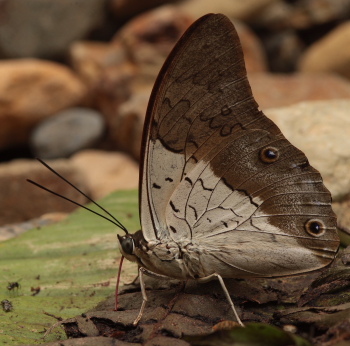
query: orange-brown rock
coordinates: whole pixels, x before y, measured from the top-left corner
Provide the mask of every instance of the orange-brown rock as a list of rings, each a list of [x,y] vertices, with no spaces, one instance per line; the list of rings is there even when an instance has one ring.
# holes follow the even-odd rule
[[[63,109],[74,106],[79,105],[82,101],[86,94],[86,88],[73,72],[65,66],[59,64],[46,61],[31,59],[24,59],[22,60],[10,60],[0,62],[0,93],[1,97],[0,106],[0,149],[25,144],[33,127],[43,119]]]

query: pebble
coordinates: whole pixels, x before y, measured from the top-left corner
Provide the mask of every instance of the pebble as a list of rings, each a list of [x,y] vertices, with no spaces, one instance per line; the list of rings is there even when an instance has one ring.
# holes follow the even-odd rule
[[[58,113],[40,123],[32,132],[30,142],[34,156],[44,159],[51,159],[68,157],[80,150],[93,147],[100,142],[105,132],[105,123],[102,115],[98,112],[88,108],[71,108]]]

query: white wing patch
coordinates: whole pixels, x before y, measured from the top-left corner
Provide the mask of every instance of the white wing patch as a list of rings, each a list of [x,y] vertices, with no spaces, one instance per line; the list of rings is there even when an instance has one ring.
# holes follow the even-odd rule
[[[142,190],[141,211],[141,220],[142,230],[144,237],[147,241],[166,238],[168,235],[166,216],[166,209],[173,192],[178,186],[180,182],[185,162],[183,154],[177,154],[166,149],[159,140],[154,142],[150,141],[146,152],[150,156],[145,158],[145,162],[143,170]]]

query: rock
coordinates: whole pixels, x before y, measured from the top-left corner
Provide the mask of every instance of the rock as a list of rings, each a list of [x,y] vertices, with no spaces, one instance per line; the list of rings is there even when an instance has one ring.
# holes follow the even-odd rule
[[[85,150],[78,153],[71,158],[71,161],[76,169],[83,175],[93,199],[99,199],[105,196],[115,190],[134,189],[138,188],[139,176],[139,171],[138,164],[127,155],[120,152],[107,152],[95,150]]]
[[[177,7],[181,10],[190,15],[195,19],[200,17],[208,13],[222,13],[226,15],[232,19],[236,19],[244,21],[251,20],[260,14],[262,10],[272,3],[280,0],[248,0],[244,1],[238,0],[218,0],[214,1],[210,0],[187,0],[180,3]]]
[[[271,32],[278,32],[286,28],[290,28],[289,20],[294,10],[295,6],[292,5],[283,1],[274,1],[266,6],[261,10],[259,15],[254,20],[249,22],[255,27],[258,28],[263,28]]]
[[[306,73],[325,72],[337,73],[347,78],[350,78],[350,52],[348,48],[350,37],[350,21],[340,25],[321,39],[309,47],[301,58],[299,64],[299,70]]]
[[[151,11],[149,11],[136,17],[127,23],[117,34],[113,40],[119,42],[124,46],[131,61],[137,65],[140,74],[150,75],[153,80],[157,75],[166,58],[178,40],[194,20],[180,11],[175,7],[169,5],[163,6]]]
[[[93,147],[100,142],[105,132],[105,123],[102,115],[97,111],[87,108],[71,108],[58,113],[40,123],[32,132],[30,142],[34,156],[44,159],[51,159],[68,157],[80,150]]]
[[[339,99],[344,98],[350,98],[350,84],[346,79],[336,75],[330,74],[303,74],[299,73],[293,74],[283,74],[251,73],[248,77],[254,96],[262,110],[273,107],[278,107],[291,105],[302,101],[321,100]]]
[[[66,67],[60,64],[32,59],[12,60],[0,62],[0,93],[1,97],[0,112],[0,150],[9,147],[27,143],[32,128],[43,119],[65,108],[75,106],[81,103],[86,94],[86,89],[80,80]]]
[[[87,200],[83,196],[62,180],[57,177],[45,167],[33,160],[26,160],[22,159],[0,164],[0,203],[0,207],[2,211],[0,218],[0,225],[23,222],[50,212],[68,212],[74,210],[76,206],[33,185],[27,182],[26,179],[30,179],[79,203],[84,204]],[[77,169],[65,159],[47,162],[58,172],[75,185],[81,189],[88,192],[83,177]]]
[[[115,37],[114,42],[121,42],[125,47],[131,60],[137,65],[140,73],[146,76],[150,76],[150,81],[154,80],[168,55],[183,33],[196,18],[190,15],[186,15],[176,7],[170,6],[163,6],[138,16],[125,25],[118,33]],[[234,21],[236,29],[240,37],[247,65],[247,69],[252,72],[260,72],[266,70],[266,58],[261,44],[259,40],[256,36],[247,26],[240,22]]]
[[[300,103],[289,107],[270,109],[265,110],[265,114],[270,118],[278,125],[285,136],[296,146],[306,154],[311,164],[321,172],[325,185],[331,192],[334,201],[339,201],[350,195],[350,177],[349,173],[350,157],[350,119],[349,114],[350,100],[335,100],[333,101],[319,101]]]
[[[142,136],[145,116],[152,86],[150,85],[142,90],[139,90],[133,94],[131,98],[120,106],[118,112],[118,116],[110,117],[108,121],[111,135],[111,140],[115,148],[126,151],[139,161],[140,157],[141,141]]]
[[[300,29],[304,29],[309,28],[313,26],[319,26],[326,23],[331,23],[339,21],[348,19],[350,14],[350,0],[323,0],[321,1],[307,0],[295,2],[295,7],[289,18],[288,22],[294,27]]]
[[[29,1],[15,0],[2,0],[1,5],[0,40],[0,50],[2,58],[12,58],[35,57],[45,58],[62,57],[66,54],[67,48],[73,41],[85,38],[94,29],[103,22],[105,16],[104,11],[106,4],[106,0],[77,0],[73,2],[69,0],[63,0],[51,2],[44,0],[33,0]]]
[[[269,64],[271,71],[276,72],[282,72],[286,73],[295,71],[297,63],[304,49],[305,45],[300,39],[298,34],[295,30],[289,29],[275,31],[265,35],[264,40],[264,44],[268,58]]]
[[[340,201],[338,202],[334,202],[332,206],[335,213],[336,213],[337,217],[337,223],[338,229],[342,230],[339,232],[341,240],[342,246],[347,245],[349,246],[348,250],[350,250],[350,199],[348,195],[348,198]],[[350,252],[347,256],[350,260]],[[349,266],[350,262],[348,264]]]
[[[249,27],[242,22],[235,20],[233,22],[239,36],[243,51],[247,73],[263,72],[268,70],[267,64],[267,60],[265,52],[263,47],[259,39]]]
[[[295,1],[276,1],[267,6],[261,11],[259,16],[254,20],[254,25],[262,26],[276,31],[287,28],[291,28],[304,31],[308,29],[320,32],[321,25],[332,25],[337,22],[348,19],[350,12],[350,0],[297,0]]]
[[[141,1],[137,0],[111,0],[109,5],[116,18],[120,21],[128,19],[134,17],[134,16],[151,9],[158,6],[162,5],[166,3],[174,3],[180,0],[145,0]]]
[[[106,117],[108,125],[115,118],[119,116],[119,108],[121,104],[129,99],[133,92],[133,85],[139,77],[136,66],[131,63],[126,63],[124,64],[112,66],[104,69],[100,77],[99,83],[95,90],[95,96],[97,105],[100,110]]]
[[[124,73],[128,66],[126,53],[124,47],[119,43],[112,44],[99,42],[80,41],[72,44],[69,50],[70,61],[73,69],[85,83],[89,90],[89,96],[88,100],[89,104],[94,105],[97,93],[99,88],[103,83],[102,81],[105,69],[108,69],[120,66],[120,73]]]

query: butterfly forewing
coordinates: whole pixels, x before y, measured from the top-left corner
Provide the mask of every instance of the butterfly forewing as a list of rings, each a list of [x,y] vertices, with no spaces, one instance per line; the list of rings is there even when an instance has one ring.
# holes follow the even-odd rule
[[[307,271],[321,267],[329,263],[337,250],[339,242],[335,227],[336,219],[331,207],[331,196],[323,184],[320,174],[310,166],[304,154],[284,138],[277,126],[260,111],[253,97],[247,80],[242,51],[237,34],[231,22],[224,15],[207,15],[198,20],[184,35],[175,47],[163,67],[153,90],[147,114],[143,141],[144,159],[141,171],[141,221],[145,240],[174,241],[180,246],[194,246],[196,258],[189,254],[183,256],[189,268],[201,264],[203,271],[199,275],[209,275],[215,271],[223,276],[275,276]],[[307,222],[317,231],[320,224],[325,232],[316,235],[306,231]],[[316,226],[311,220],[318,220]]]

